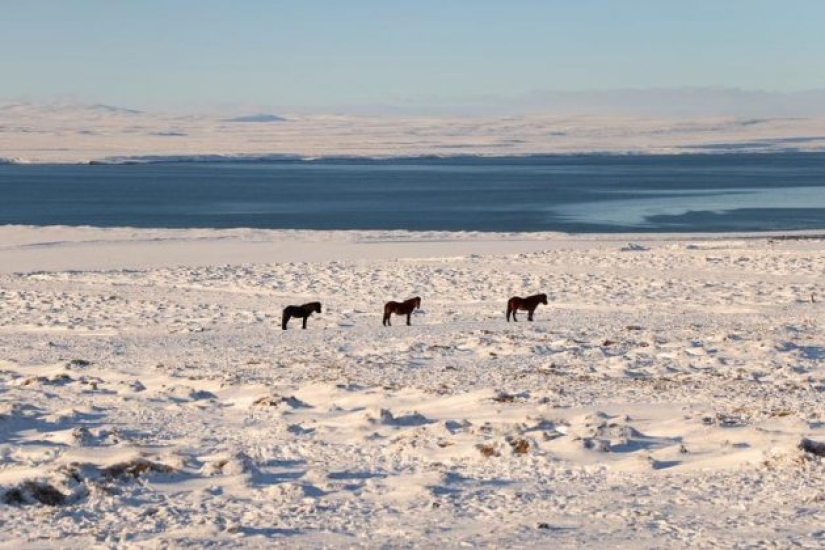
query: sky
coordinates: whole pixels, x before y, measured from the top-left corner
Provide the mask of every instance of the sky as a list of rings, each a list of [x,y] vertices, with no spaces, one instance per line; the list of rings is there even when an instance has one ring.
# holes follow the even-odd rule
[[[383,105],[471,101],[527,96],[546,91],[609,90],[659,88],[732,88],[786,92],[825,88],[825,0],[419,0],[406,2],[387,0],[28,0],[0,0],[0,101],[46,101],[63,98],[138,108],[251,105],[284,108],[319,108],[353,105]]]

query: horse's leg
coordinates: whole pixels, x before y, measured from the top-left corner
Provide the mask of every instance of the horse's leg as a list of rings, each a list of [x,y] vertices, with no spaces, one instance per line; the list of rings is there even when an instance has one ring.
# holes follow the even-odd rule
[[[309,317],[309,315],[303,317],[302,329],[306,329],[307,327],[307,321]]]
[[[290,317],[285,311],[282,316],[282,330],[287,330],[287,324],[290,318]]]
[[[389,312],[385,309],[382,324],[383,322],[383,326],[391,326],[390,317],[391,313]]]
[[[533,321],[533,314],[535,310],[535,308],[528,310],[528,321]]]
[[[507,322],[510,322],[511,310],[508,306],[506,313],[506,318]]]
[[[517,322],[517,315],[518,308],[516,307],[517,308],[513,308],[512,313],[514,323],[515,322]]]
[[[406,321],[407,326],[410,326],[411,324],[410,320],[411,318],[412,311],[411,310],[408,314],[407,312],[407,323]]]

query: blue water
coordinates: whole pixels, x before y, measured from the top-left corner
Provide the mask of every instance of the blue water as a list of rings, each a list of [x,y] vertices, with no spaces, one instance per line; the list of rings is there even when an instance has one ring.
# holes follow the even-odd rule
[[[782,153],[660,156],[571,155],[500,158],[457,157],[378,160],[331,159],[310,161],[290,160],[259,162],[181,162],[115,165],[0,165],[0,224],[122,226],[167,228],[200,227],[226,228],[369,229],[604,232],[697,232],[825,229],[825,154]]]

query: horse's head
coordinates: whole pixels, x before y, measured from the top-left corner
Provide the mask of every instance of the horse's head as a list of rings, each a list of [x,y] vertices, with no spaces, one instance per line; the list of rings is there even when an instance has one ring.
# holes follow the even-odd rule
[[[321,304],[320,302],[316,302],[314,305],[314,311],[320,314],[322,310],[321,308]]]
[[[416,297],[414,298],[413,299],[414,305],[416,309],[420,309],[421,299],[420,297]]]
[[[542,304],[547,305],[548,303],[546,294],[540,294],[540,299]]]

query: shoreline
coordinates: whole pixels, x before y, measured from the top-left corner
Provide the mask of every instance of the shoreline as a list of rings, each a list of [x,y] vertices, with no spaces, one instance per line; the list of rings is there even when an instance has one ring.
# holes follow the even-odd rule
[[[554,232],[486,232],[321,230],[215,229],[151,229],[124,227],[106,228],[87,226],[36,226],[2,225],[0,232],[0,273],[44,271],[90,271],[171,267],[182,265],[213,266],[232,264],[299,262],[322,262],[338,260],[416,258],[525,253],[547,250],[595,248],[634,243],[659,244],[702,241],[719,242],[728,240],[817,241],[825,238],[825,231],[781,231],[730,233],[632,233],[572,234]]]

